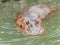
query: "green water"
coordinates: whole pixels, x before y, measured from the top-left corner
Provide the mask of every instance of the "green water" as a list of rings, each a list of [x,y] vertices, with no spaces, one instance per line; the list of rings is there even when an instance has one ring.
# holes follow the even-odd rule
[[[60,45],[60,9],[59,10],[56,14],[52,15],[51,16],[48,16],[48,18],[45,19],[43,19],[43,25],[46,31],[48,32],[47,35],[44,35],[44,36],[24,36],[24,35],[22,35],[21,33],[17,32],[17,30],[16,30],[16,24],[15,24],[16,14],[20,9],[23,8],[24,6],[28,6],[28,5],[34,5],[34,4],[49,4],[49,5],[55,5],[57,7],[60,8],[60,0],[57,1],[57,0],[44,0],[42,1],[42,0],[26,0],[25,2],[23,1],[23,2],[19,2],[18,0],[17,2],[8,2],[8,3],[0,4],[0,45]],[[23,2],[24,2],[24,3]]]

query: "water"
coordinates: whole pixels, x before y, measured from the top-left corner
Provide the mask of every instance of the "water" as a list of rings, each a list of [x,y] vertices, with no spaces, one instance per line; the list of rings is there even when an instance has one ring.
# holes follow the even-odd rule
[[[41,36],[39,35],[39,36],[24,36],[24,35],[22,35],[21,33],[17,32],[17,30],[16,30],[16,24],[15,25],[16,14],[21,8],[20,8],[20,3],[19,2],[10,2],[10,3],[0,4],[0,45],[60,45],[60,8],[59,11],[56,14],[47,17],[46,19],[43,19],[43,25],[45,29],[48,33],[46,35]],[[51,3],[53,5],[57,6],[59,8],[60,7],[60,2],[59,1],[54,1],[52,0],[53,2],[50,1],[50,3],[48,3],[48,1],[46,0],[46,4],[50,4]],[[23,3],[22,5],[26,6]],[[35,3],[35,2],[34,3]],[[43,2],[42,2],[43,3]],[[55,2],[55,3],[54,3]],[[33,4],[33,3],[32,3]]]

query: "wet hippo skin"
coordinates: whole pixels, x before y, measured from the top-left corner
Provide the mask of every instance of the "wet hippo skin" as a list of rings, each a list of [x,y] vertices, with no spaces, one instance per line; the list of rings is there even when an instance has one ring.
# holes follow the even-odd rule
[[[42,22],[41,19],[45,18],[47,14],[48,15],[50,13],[51,13],[56,10],[54,6],[44,5],[35,5],[33,6],[32,6],[21,11],[20,11],[18,16],[17,17],[16,23],[17,25],[17,29],[18,31],[24,33],[22,34],[32,35],[36,35],[43,34],[45,30],[42,26]]]

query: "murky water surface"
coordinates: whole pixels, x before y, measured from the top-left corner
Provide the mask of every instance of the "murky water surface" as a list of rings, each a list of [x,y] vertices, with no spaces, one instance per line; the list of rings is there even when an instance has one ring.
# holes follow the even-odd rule
[[[24,36],[24,35],[22,35],[21,33],[17,32],[17,30],[16,30],[16,24],[15,23],[16,14],[21,8],[23,8],[25,5],[28,5],[29,3],[31,3],[31,4],[39,4],[39,0],[38,3],[36,1],[34,3],[31,3],[31,1],[30,2],[28,0],[27,3],[24,5],[24,3],[21,3],[21,2],[10,2],[10,3],[0,4],[0,45],[60,45],[60,9],[59,10],[56,14],[52,15],[51,16],[48,16],[48,18],[45,19],[43,19],[43,25],[46,30],[48,32],[47,35],[41,36],[39,35],[39,36]],[[56,7],[60,8],[60,1],[55,1],[55,0],[49,0],[50,1],[47,0],[43,2],[43,1],[40,1],[42,5],[42,3],[44,3],[44,4],[46,3],[46,4],[55,5]],[[45,2],[45,3],[44,2]]]

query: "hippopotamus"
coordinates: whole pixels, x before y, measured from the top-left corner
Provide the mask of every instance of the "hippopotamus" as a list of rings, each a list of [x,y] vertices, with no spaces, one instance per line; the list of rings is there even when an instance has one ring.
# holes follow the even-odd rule
[[[16,22],[17,26],[17,29],[18,31],[24,33],[22,34],[31,35],[36,35],[43,34],[46,30],[43,28],[42,23],[42,19],[43,19],[48,15],[56,10],[55,6],[47,5],[34,5],[32,6],[27,8],[27,7],[20,11],[19,11]]]

